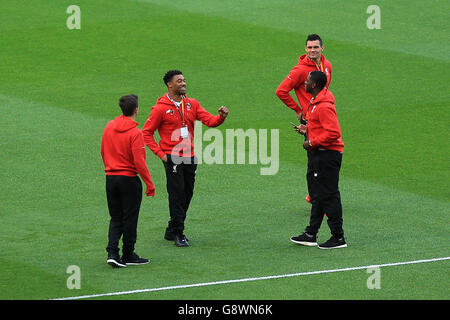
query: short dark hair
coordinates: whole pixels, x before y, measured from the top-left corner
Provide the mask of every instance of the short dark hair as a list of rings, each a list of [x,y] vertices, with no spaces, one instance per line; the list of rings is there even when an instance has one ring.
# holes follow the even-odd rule
[[[168,82],[170,82],[176,74],[177,75],[182,75],[182,72],[179,70],[170,70],[164,75],[163,80],[167,87]]]
[[[310,72],[310,78],[312,82],[316,84],[317,88],[321,90],[326,86],[327,82],[327,79],[326,74],[320,71],[314,71]]]
[[[308,34],[305,44],[306,45],[308,41],[314,41],[319,40],[320,42],[321,47],[322,45],[322,40],[319,35],[315,34],[310,34],[309,36]]]
[[[131,95],[126,95],[121,97],[119,100],[119,105],[121,109],[124,116],[132,116],[136,108],[138,108],[138,96],[133,94],[129,94]]]

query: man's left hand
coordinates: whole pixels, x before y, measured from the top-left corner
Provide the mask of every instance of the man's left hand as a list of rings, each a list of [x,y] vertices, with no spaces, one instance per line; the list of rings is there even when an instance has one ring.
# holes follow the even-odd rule
[[[227,107],[223,106],[221,106],[218,110],[218,112],[221,117],[221,118],[225,120],[228,115],[229,111]]]
[[[306,129],[307,129],[306,125],[302,124],[299,124],[301,125],[295,127],[295,129],[299,134],[306,135]]]

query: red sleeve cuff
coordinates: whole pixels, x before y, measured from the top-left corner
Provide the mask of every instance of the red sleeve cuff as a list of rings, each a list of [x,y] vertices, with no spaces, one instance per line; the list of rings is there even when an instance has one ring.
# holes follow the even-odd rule
[[[157,152],[157,156],[160,158],[161,158],[166,154],[161,150]]]

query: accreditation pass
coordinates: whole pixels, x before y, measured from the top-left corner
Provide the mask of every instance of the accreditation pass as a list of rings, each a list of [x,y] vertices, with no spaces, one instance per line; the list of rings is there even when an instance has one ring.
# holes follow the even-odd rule
[[[189,136],[188,127],[186,124],[184,127],[183,125],[180,129],[180,134],[181,138],[188,138]]]

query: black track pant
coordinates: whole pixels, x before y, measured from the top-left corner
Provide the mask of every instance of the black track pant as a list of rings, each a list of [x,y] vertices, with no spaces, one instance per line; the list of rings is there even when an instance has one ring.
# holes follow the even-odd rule
[[[116,175],[106,175],[106,192],[109,211],[111,218],[109,226],[108,241],[107,252],[111,254],[119,254],[119,249],[118,247],[121,236],[123,236],[122,240],[123,244],[122,252],[124,256],[128,256],[133,253],[137,237],[137,226],[140,207],[142,199],[142,183],[138,176],[132,177]]]
[[[344,232],[342,226],[343,225],[341,200],[338,186],[339,182],[339,175],[342,159],[342,153],[330,150],[316,150],[309,153],[308,161],[307,178],[308,188],[310,195],[312,204],[311,209],[310,223],[305,231],[309,234],[317,234],[322,223],[324,212],[327,214],[327,222],[332,235],[338,237],[342,236]]]
[[[195,158],[182,158],[168,155],[168,161],[164,163],[166,175],[168,197],[169,203],[170,218],[167,229],[174,234],[182,234],[184,230],[184,224],[189,206],[193,195],[197,162]]]

